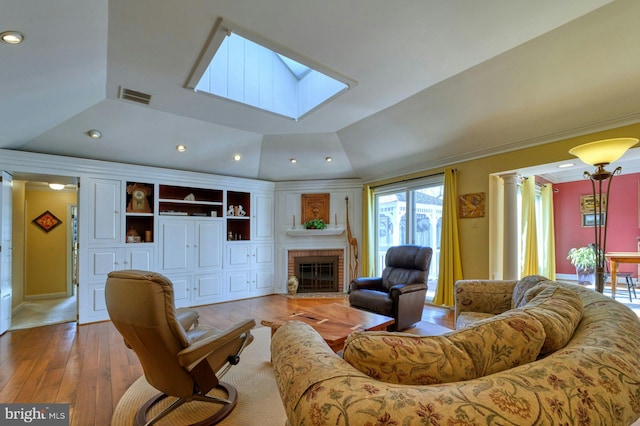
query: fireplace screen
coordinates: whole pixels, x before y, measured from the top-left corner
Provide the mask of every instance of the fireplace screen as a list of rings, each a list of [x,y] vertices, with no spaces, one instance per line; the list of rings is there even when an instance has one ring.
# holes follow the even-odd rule
[[[337,292],[339,280],[338,267],[339,256],[305,256],[303,257],[296,257],[294,261],[295,274],[299,282],[298,293],[324,292]]]

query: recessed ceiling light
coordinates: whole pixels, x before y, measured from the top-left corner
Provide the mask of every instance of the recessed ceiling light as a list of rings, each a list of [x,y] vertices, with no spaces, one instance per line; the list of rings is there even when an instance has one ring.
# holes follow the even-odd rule
[[[240,154],[235,154],[233,158],[235,161],[239,161],[241,158]]]
[[[290,161],[292,163],[296,163],[297,161],[297,159],[295,158],[290,158],[289,162]]]
[[[61,190],[65,188],[65,186],[64,184],[56,183],[49,183],[49,187],[53,190],[57,190],[57,191]]]
[[[176,151],[180,152],[181,153],[186,151],[187,149],[186,145],[180,144],[176,146]]]
[[[561,164],[556,167],[560,168],[566,168],[573,167],[574,165],[574,163],[563,163],[565,164]]]
[[[93,139],[98,139],[102,137],[101,131],[94,129],[91,130],[86,133]]]
[[[329,156],[325,158],[326,163],[327,162],[331,162],[332,161],[332,157]]]
[[[21,44],[24,39],[24,35],[21,33],[17,31],[7,31],[0,33],[0,40],[5,43],[10,44]]]

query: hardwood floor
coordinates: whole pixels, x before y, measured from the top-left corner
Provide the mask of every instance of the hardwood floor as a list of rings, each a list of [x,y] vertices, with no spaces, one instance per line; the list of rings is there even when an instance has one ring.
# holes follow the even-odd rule
[[[126,390],[143,372],[135,354],[124,345],[122,338],[109,321],[78,326],[74,323],[58,324],[22,330],[9,331],[0,337],[0,401],[4,403],[67,403],[70,407],[70,424],[79,426],[94,425],[109,425],[114,408]],[[263,319],[287,311],[294,311],[302,306],[317,305],[328,303],[348,303],[346,298],[324,298],[304,299],[290,298],[281,294],[197,307],[201,324],[224,328],[246,318],[255,318],[257,324]],[[426,305],[423,314],[423,320],[453,329],[453,312],[447,309]],[[409,330],[420,335],[420,327]]]

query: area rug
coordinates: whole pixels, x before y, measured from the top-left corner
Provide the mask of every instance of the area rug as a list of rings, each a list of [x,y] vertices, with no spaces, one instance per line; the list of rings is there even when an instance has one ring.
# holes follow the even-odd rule
[[[229,370],[222,380],[234,385],[238,392],[238,402],[231,414],[218,424],[225,426],[254,426],[258,424],[266,426],[274,425],[281,426],[285,424],[286,417],[276,384],[270,360],[270,327],[260,327],[253,330],[254,340],[242,353],[240,363]],[[111,426],[132,426],[135,414],[139,407],[150,398],[158,393],[142,376],[127,390],[118,403],[113,415]],[[215,404],[191,402],[182,406],[158,422],[157,426],[182,426],[200,421],[214,413],[220,406]],[[175,399],[168,398],[151,411],[149,415],[153,416]],[[225,397],[224,393],[213,390],[210,395]]]

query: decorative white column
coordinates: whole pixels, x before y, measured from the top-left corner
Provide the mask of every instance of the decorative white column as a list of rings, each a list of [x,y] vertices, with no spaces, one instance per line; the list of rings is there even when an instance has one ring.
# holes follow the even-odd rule
[[[508,280],[514,280],[519,278],[518,243],[519,245],[517,207],[517,188],[520,181],[519,175],[514,173],[500,176],[504,182],[504,226],[503,235],[504,239],[503,244],[503,279]]]

